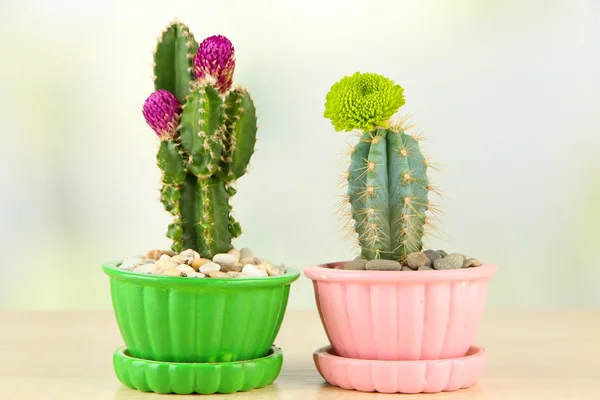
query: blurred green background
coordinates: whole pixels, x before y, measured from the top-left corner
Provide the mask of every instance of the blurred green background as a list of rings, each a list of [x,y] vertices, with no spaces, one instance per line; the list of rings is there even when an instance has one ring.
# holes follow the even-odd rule
[[[600,90],[600,5],[593,1],[358,0],[232,1],[4,0],[0,4],[0,114],[2,141],[0,147],[0,247],[0,309],[109,309],[108,280],[100,269],[102,262],[169,246],[164,234],[170,219],[158,199],[159,171],[154,162],[158,141],[141,114],[142,103],[152,90],[152,50],[161,31],[175,16],[190,26],[198,40],[213,34],[227,34],[237,49],[236,81],[252,91],[259,113],[259,141],[249,174],[240,179],[233,206],[245,232],[236,242],[267,258],[299,269],[318,263],[348,259],[355,255],[353,244],[340,229],[335,207],[344,189],[338,186],[339,174],[347,167],[343,155],[353,137],[335,130],[322,115],[325,95],[335,81],[358,70],[382,73],[405,87],[406,105],[402,110],[427,134],[424,148],[446,171],[433,177],[449,199],[438,202],[444,212],[442,230],[428,240],[431,247],[460,252],[500,266],[490,294],[489,307],[600,307],[600,267],[597,254],[600,235],[600,117],[598,101]],[[289,308],[313,308],[312,283],[303,276],[293,287]]]

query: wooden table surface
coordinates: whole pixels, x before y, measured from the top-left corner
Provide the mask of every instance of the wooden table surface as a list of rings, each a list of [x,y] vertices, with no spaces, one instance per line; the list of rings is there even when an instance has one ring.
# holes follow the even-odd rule
[[[477,385],[469,389],[449,393],[422,395],[403,395],[402,398],[455,399],[539,400],[550,399],[600,399],[600,310],[546,311],[505,311],[487,310],[480,330],[477,343],[487,347],[489,354],[488,366],[484,377]],[[106,311],[76,312],[14,312],[2,311],[0,315],[2,323],[0,333],[0,399],[54,399],[58,400],[79,399],[144,399],[191,398],[172,395],[147,394],[125,388],[114,376],[112,368],[112,353],[122,342],[113,314]],[[285,358],[282,373],[273,385],[262,389],[229,395],[197,396],[206,398],[233,399],[385,399],[395,395],[361,393],[332,387],[324,382],[315,369],[312,360],[312,351],[328,343],[316,311],[288,311],[276,344],[283,349]]]

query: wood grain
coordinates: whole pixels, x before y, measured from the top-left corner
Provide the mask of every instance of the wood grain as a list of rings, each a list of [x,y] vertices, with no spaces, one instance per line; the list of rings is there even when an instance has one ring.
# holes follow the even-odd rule
[[[563,400],[600,398],[600,310],[526,311],[507,311],[487,310],[480,330],[477,343],[487,347],[490,356],[485,377],[473,388],[456,392],[430,395],[406,395],[401,398],[445,399],[534,400],[559,399]],[[107,311],[73,312],[14,312],[2,311],[0,315],[2,322],[0,333],[0,399],[122,399],[162,399],[183,397],[140,393],[122,386],[112,372],[112,352],[123,343],[112,313]],[[391,395],[362,393],[344,390],[327,385],[318,374],[312,362],[312,351],[328,343],[316,311],[288,311],[276,344],[283,349],[285,358],[283,370],[275,384],[263,389],[231,395],[197,396],[202,398],[237,399],[348,399],[352,398],[389,399]]]

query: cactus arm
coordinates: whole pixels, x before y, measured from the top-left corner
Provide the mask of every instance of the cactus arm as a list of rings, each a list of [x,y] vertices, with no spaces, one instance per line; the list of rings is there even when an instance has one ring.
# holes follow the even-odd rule
[[[157,157],[158,165],[162,172],[161,201],[167,211],[172,214],[174,218],[173,223],[169,225],[167,232],[167,236],[173,240],[172,249],[179,252],[183,249],[182,234],[182,221],[179,206],[179,202],[181,194],[180,187],[185,179],[186,175],[184,160],[177,143],[170,139],[166,139],[161,141]]]
[[[155,65],[154,70],[155,77],[154,82],[156,90],[163,89],[167,90],[175,95],[180,102],[184,102],[190,90],[190,82],[194,80],[193,71],[193,58],[198,48],[198,44],[189,30],[186,26],[180,23],[173,23],[164,31],[158,43],[154,56]]]
[[[389,154],[390,198],[394,200],[391,205],[392,239],[394,259],[400,260],[408,253],[422,250],[423,244],[424,227],[428,205],[428,190],[429,182],[426,172],[427,168],[424,157],[419,148],[418,142],[411,136],[401,131],[397,132],[388,129],[387,142]]]
[[[233,208],[230,203],[229,208],[229,229],[232,239],[239,237],[241,235],[242,231],[240,224],[236,221],[232,214],[231,215]],[[227,184],[226,188],[229,198],[233,197],[238,191],[231,185]]]
[[[180,184],[184,181],[186,172],[184,160],[177,143],[172,140],[162,140],[159,149],[157,156],[158,167],[163,171],[164,175],[163,178],[163,182],[173,184]]]
[[[223,149],[222,131],[223,127],[222,101],[216,89],[211,84],[197,88],[189,95],[186,103],[183,107],[180,128],[180,138],[183,149],[190,156],[188,168],[192,173],[200,177],[208,177],[216,172]]]
[[[254,152],[254,147],[256,142],[257,122],[256,111],[254,103],[249,93],[245,90],[241,89],[241,114],[235,125],[234,131],[235,135],[235,144],[232,148],[232,158],[231,171],[236,180],[245,174],[248,165],[251,157]]]
[[[233,158],[233,149],[235,149],[236,145],[235,127],[241,116],[243,110],[241,105],[242,101],[241,92],[237,89],[231,91],[227,96],[224,103],[224,128],[223,142],[224,146],[221,160],[219,167],[218,176],[219,176],[229,182],[235,180],[235,178],[231,169]]]
[[[388,182],[388,153],[385,129],[377,129],[371,142],[366,171],[366,190],[365,203],[367,219],[365,229],[366,235],[367,249],[371,254],[373,258],[382,258],[387,259],[391,258],[390,204]]]

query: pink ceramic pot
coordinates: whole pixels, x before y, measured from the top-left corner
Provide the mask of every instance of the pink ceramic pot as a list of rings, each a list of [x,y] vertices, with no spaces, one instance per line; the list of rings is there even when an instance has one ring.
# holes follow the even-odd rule
[[[333,269],[347,262],[338,262],[306,268],[303,273],[313,281],[317,306],[325,329],[335,354],[348,358],[376,360],[430,360],[463,357],[473,344],[487,300],[488,282],[498,268],[494,265],[483,265],[479,267],[453,270],[409,271],[362,271]]]

